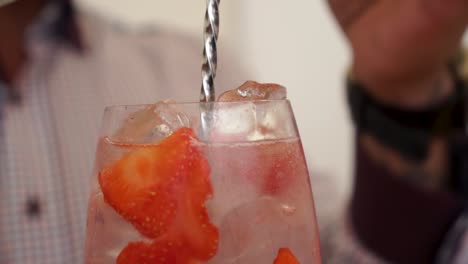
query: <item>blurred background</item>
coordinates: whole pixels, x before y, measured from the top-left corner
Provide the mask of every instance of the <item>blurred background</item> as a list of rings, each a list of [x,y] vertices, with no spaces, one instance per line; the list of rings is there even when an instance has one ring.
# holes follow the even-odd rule
[[[322,193],[331,191],[337,197],[331,201],[328,196],[327,207],[331,208],[339,205],[350,189],[352,166],[351,126],[348,120],[343,87],[344,77],[350,57],[346,44],[329,11],[325,1],[305,0],[290,2],[282,0],[224,0],[221,4],[221,22],[219,48],[228,50],[247,70],[259,82],[278,82],[288,87],[289,98],[292,102],[307,158],[310,170],[321,177],[312,177],[312,184],[325,178],[332,187],[314,188],[315,195],[320,197]],[[206,0],[140,0],[136,1],[120,0],[78,0],[82,8],[91,9],[99,14],[119,23],[123,23],[131,27],[171,27],[199,39],[201,57],[203,24]],[[221,67],[223,58],[219,57]],[[193,89],[199,89],[197,83]]]

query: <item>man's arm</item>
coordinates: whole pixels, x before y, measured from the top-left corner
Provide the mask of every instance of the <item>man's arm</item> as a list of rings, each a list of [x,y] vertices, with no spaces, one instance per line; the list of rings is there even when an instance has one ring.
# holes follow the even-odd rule
[[[357,1],[329,0],[330,5],[350,43],[353,51],[353,76],[361,84],[363,89],[376,103],[401,111],[422,111],[450,97],[455,92],[455,82],[450,73],[448,63],[459,48],[461,39],[468,22],[468,0],[445,1],[437,0],[419,0],[383,1],[365,0]],[[428,151],[425,159],[417,161],[412,160],[377,136],[363,129],[358,128],[356,138],[356,153],[355,182],[351,205],[352,226],[360,241],[379,256],[396,263],[431,263],[446,233],[461,211],[463,204],[456,196],[449,192],[448,185],[450,181],[450,161],[448,153],[448,137],[444,135],[436,135],[430,138],[427,143]],[[403,123],[403,126],[413,127],[410,123]]]

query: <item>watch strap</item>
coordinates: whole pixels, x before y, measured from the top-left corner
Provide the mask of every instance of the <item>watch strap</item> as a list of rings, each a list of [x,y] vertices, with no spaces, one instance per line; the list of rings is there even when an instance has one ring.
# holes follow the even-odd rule
[[[454,92],[447,98],[441,102],[419,110],[408,110],[396,108],[381,103],[369,94],[358,81],[352,79],[348,79],[347,92],[348,103],[351,110],[351,116],[358,130],[358,133],[363,132],[369,133],[377,139],[383,144],[397,151],[406,158],[416,162],[422,162],[427,156],[429,144],[433,136],[441,136],[448,135],[456,131],[464,130],[465,124],[465,111],[464,107],[465,91],[465,83],[453,73],[455,87]]]

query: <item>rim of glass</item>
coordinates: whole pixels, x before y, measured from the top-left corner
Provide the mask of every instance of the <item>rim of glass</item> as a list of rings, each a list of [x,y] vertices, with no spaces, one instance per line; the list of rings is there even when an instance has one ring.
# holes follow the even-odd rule
[[[211,102],[180,102],[170,101],[165,103],[169,105],[179,105],[183,106],[196,105],[238,105],[250,103],[290,103],[289,99],[264,99],[260,100],[256,100],[236,101],[227,101],[217,102],[219,101]],[[131,104],[127,105],[123,104],[109,105],[104,107],[104,112],[126,108],[133,108],[148,107],[154,105],[158,103],[162,103],[165,101],[160,101],[152,104],[148,103],[142,104]]]

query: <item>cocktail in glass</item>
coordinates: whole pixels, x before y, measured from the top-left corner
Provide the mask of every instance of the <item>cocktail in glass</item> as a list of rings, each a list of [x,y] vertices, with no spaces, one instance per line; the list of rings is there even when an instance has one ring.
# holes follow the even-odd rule
[[[99,143],[90,199],[87,225],[86,264],[105,264],[109,263],[130,264],[180,264],[203,263],[224,264],[237,263],[244,264],[297,263],[310,264],[321,263],[318,234],[309,176],[300,139],[290,104],[288,100],[257,100],[255,101],[177,104],[169,102],[150,105],[108,107],[105,112],[103,126]],[[200,117],[206,109],[210,109],[210,127],[201,126]]]

